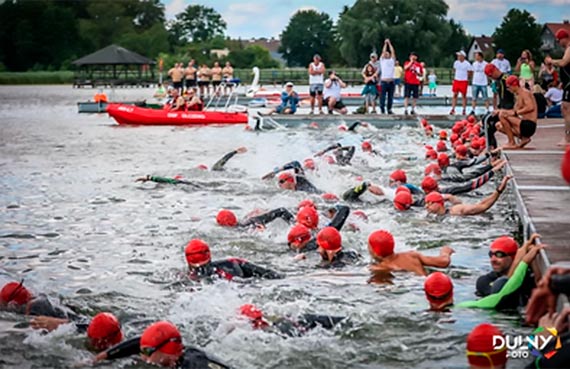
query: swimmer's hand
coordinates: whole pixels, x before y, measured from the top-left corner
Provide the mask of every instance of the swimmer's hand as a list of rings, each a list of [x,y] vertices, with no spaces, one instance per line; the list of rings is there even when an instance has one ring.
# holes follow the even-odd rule
[[[273,178],[278,172],[278,168],[275,168],[273,171],[268,173],[262,177],[262,180],[265,180]]]
[[[376,185],[370,184],[368,187],[368,191],[372,193],[373,194],[380,196],[383,196],[384,194],[383,190],[378,186]]]
[[[34,329],[44,329],[50,332],[58,328],[60,325],[69,323],[69,320],[45,316],[38,316],[33,318],[30,322],[30,326]]]
[[[294,258],[295,261],[305,260],[306,258],[306,254],[304,253],[299,253],[301,254],[297,254]]]
[[[242,154],[240,153],[244,153],[248,151],[246,147],[240,147],[235,150],[236,152]]]
[[[528,265],[530,265],[533,261],[539,252],[539,251],[543,249],[547,246],[543,244],[539,244],[541,245],[532,245],[529,250],[523,258],[522,260]]]
[[[143,182],[143,183],[149,180],[150,180],[150,176],[148,175],[146,176],[137,178],[135,181],[136,182]]]
[[[505,190],[508,183],[513,177],[512,175],[508,175],[504,177],[501,183],[497,189],[497,192],[500,194]]]
[[[448,246],[443,246],[440,251],[440,253],[446,255],[450,255],[454,253],[455,253],[454,249]]]
[[[95,356],[92,360],[91,364],[95,365],[96,364],[102,361],[107,360],[108,356],[106,351],[103,351]]]

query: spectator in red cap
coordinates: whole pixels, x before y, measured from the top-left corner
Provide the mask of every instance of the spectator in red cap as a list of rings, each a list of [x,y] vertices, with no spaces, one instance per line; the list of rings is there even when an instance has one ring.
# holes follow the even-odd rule
[[[439,215],[451,215],[462,216],[482,214],[492,207],[506,188],[508,181],[513,177],[509,176],[505,176],[502,182],[495,192],[478,203],[474,204],[457,204],[446,209],[444,196],[437,192],[430,192],[425,198],[425,206],[428,212]]]
[[[237,217],[231,210],[223,209],[218,212],[216,219],[217,224],[224,227],[237,227],[241,228],[252,227],[263,227],[278,218],[282,219],[288,223],[292,223],[295,217],[285,208],[278,208],[273,210],[259,214],[245,217],[242,221],[238,221]]]
[[[562,59],[553,59],[549,57],[545,58],[545,62],[550,62],[555,66],[559,67],[560,73],[560,79],[564,87],[563,90],[563,97],[561,105],[562,114],[565,122],[565,135],[558,145],[561,146],[570,144],[570,34],[564,29],[559,29],[555,35],[560,45],[565,50]]]
[[[182,336],[176,326],[169,322],[165,321],[160,321],[150,325],[146,328],[141,336],[134,337],[124,342],[112,347],[96,356],[94,363],[106,360],[113,360],[132,356],[140,353],[142,359],[147,363],[163,367],[186,369],[208,369],[213,368],[230,369],[229,365],[197,348],[183,344]]]
[[[173,178],[148,175],[146,176],[140,177],[136,179],[136,182],[145,182],[149,181],[159,183],[177,184],[181,184],[190,185],[197,188],[201,188],[201,186],[193,182],[182,179],[179,175]],[[226,163],[237,154],[248,152],[246,147],[240,147],[224,155],[222,158],[216,162],[212,168],[212,171],[219,171],[223,170]],[[200,164],[198,167],[201,169],[207,169],[207,166]]]
[[[520,87],[519,82],[516,76],[508,76],[506,83],[508,89],[517,96],[516,103],[513,110],[502,110],[499,116],[500,121],[496,126],[497,130],[508,136],[508,142],[502,149],[522,149],[531,141],[531,137],[535,134],[537,125],[538,111],[536,101],[531,91]],[[514,141],[516,136],[520,140],[518,144]]]
[[[394,253],[395,242],[391,233],[385,230],[379,230],[371,233],[368,238],[368,249],[373,261],[369,268],[373,272],[380,272],[405,271],[414,273],[423,276],[427,275],[425,268],[427,266],[444,268],[449,266],[451,260],[450,258],[454,250],[447,246],[442,247],[439,256],[427,256],[415,251],[409,251],[398,253]]]
[[[432,272],[426,279],[424,283],[424,291],[427,299],[430,305],[430,310],[435,311],[446,311],[453,303],[453,284],[449,276],[441,272]]]
[[[319,265],[319,267],[326,268],[339,268],[343,267],[347,264],[353,264],[361,258],[360,254],[353,250],[343,250],[342,245],[342,237],[339,231],[335,228],[330,226],[322,229],[317,236],[317,240],[318,250],[322,257],[322,261]]]
[[[193,280],[198,280],[211,277],[216,276],[231,280],[235,277],[242,278],[253,278],[276,279],[283,278],[283,275],[274,271],[258,266],[240,258],[230,258],[214,261],[211,260],[211,256],[210,249],[207,243],[199,239],[192,239],[187,245],[185,249],[185,255],[189,270],[189,277]]]
[[[494,336],[500,336],[504,337],[503,333],[494,325],[487,323],[483,323],[474,328],[468,336],[467,339],[467,349],[466,354],[471,369],[481,369],[485,368],[498,369],[502,369],[506,368],[507,358],[507,349],[506,345],[500,349],[495,349]]]

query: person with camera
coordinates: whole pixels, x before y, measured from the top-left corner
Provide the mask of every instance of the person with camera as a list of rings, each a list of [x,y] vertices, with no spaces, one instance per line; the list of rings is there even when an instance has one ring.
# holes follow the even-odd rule
[[[531,52],[528,50],[523,50],[520,57],[517,61],[517,63],[515,67],[515,71],[519,73],[520,86],[532,90],[534,83],[534,77],[535,63],[533,60]]]
[[[329,114],[332,114],[334,110],[342,114],[347,114],[347,109],[342,101],[341,96],[341,89],[347,86],[345,82],[338,76],[337,76],[335,71],[330,71],[328,75],[329,77],[324,84],[324,91],[323,93],[324,101],[328,108]]]

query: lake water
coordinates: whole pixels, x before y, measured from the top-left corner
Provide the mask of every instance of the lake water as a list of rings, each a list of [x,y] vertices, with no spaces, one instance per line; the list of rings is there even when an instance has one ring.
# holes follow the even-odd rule
[[[361,264],[346,268],[340,275],[316,269],[317,255],[296,263],[286,247],[287,224],[276,220],[263,232],[222,229],[214,223],[219,208],[232,208],[240,218],[256,208],[268,209],[283,206],[293,210],[305,194],[280,191],[275,182],[261,182],[260,177],[272,168],[294,159],[301,160],[339,140],[358,143],[363,138],[370,139],[386,158],[370,158],[357,151],[353,167],[343,168],[319,164],[319,171],[307,175],[318,188],[338,194],[357,183],[357,175],[384,185],[392,169],[405,168],[411,183],[421,182],[425,161],[403,159],[423,156],[426,139],[415,129],[388,130],[362,129],[358,136],[330,128],[318,131],[303,128],[257,133],[238,127],[119,127],[106,115],[77,115],[76,102],[89,99],[96,91],[60,86],[0,86],[0,284],[24,277],[28,288],[92,316],[99,311],[111,311],[119,317],[127,337],[140,333],[149,322],[166,318],[179,326],[186,343],[199,346],[239,368],[466,368],[465,339],[472,327],[486,320],[497,324],[506,332],[529,332],[518,327],[518,319],[495,313],[456,309],[450,314],[429,314],[423,291],[423,278],[399,273],[391,285],[368,284],[366,237],[373,229],[388,229],[395,235],[398,251],[417,249],[436,255],[440,246],[448,244],[456,250],[449,271],[455,283],[455,301],[474,299],[475,278],[490,269],[486,254],[489,243],[498,236],[512,233],[517,227],[511,195],[504,196],[486,216],[436,220],[421,209],[403,214],[368,194],[352,209],[363,209],[370,217],[368,224],[352,219],[360,228],[360,232],[342,231],[344,247],[358,250],[364,257]],[[0,356],[4,368],[72,368],[91,356],[83,347],[81,336],[66,326],[46,336],[19,326],[27,318],[4,312],[0,314]],[[183,250],[188,240],[199,236],[210,244],[214,260],[234,255],[288,274],[286,280],[239,283],[219,282],[201,286],[192,285],[182,278],[186,268]],[[254,330],[237,316],[236,309],[244,303],[254,303],[271,316],[298,316],[304,312],[348,316],[349,324],[333,331],[317,329],[300,338],[285,339],[270,333]],[[168,176],[180,175],[204,185],[202,190],[181,186],[134,183],[137,177],[148,174]],[[212,165],[221,156],[239,146],[246,146],[249,151],[232,159],[222,173],[195,169],[198,164]],[[115,90],[116,100],[147,98],[153,93],[148,89]],[[102,368],[123,368],[126,361],[106,364]],[[138,361],[126,360],[128,367],[145,367]],[[490,193],[495,186],[489,183],[481,192]],[[477,202],[477,197],[463,196],[464,201]],[[509,367],[521,367],[516,360]]]

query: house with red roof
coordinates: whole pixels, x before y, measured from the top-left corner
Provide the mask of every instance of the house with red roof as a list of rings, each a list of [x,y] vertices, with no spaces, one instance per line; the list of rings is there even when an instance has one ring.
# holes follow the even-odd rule
[[[570,34],[570,23],[568,20],[564,20],[563,23],[548,23],[544,24],[543,29],[541,35],[541,42],[542,40],[541,50],[548,53],[562,55],[563,51],[555,37],[556,32],[561,29],[565,29]]]

